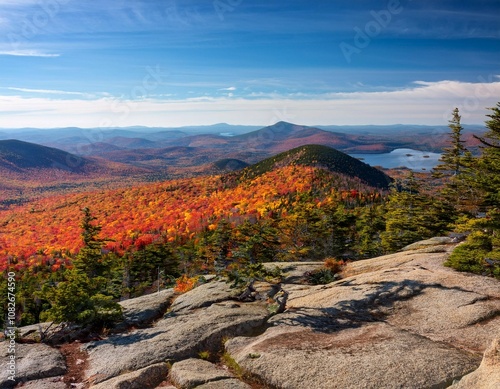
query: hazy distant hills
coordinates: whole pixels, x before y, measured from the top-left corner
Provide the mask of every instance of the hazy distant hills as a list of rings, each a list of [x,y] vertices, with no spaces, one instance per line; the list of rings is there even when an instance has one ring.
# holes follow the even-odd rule
[[[286,165],[302,165],[323,167],[333,172],[359,178],[369,185],[377,187],[387,187],[390,180],[385,174],[356,159],[351,157],[344,153],[324,145],[304,145],[263,160],[251,166],[245,161],[234,158],[224,158],[211,162],[206,162],[218,154],[215,149],[205,150],[195,147],[184,147],[180,146],[161,149],[153,149],[146,153],[142,150],[117,150],[108,152],[109,160],[115,162],[119,162],[124,165],[128,164],[164,169],[170,166],[206,166],[206,173],[221,173],[245,169],[245,174],[251,177],[262,174],[275,168]],[[6,171],[21,172],[26,169],[34,169],[63,170],[73,173],[89,173],[101,169],[103,173],[110,170],[105,160],[97,160],[80,157],[58,149],[16,140],[5,140],[0,142],[0,168]],[[287,125],[281,128],[275,139],[267,140],[270,150],[276,149],[276,142],[289,140],[295,137],[309,140],[318,134],[317,130],[306,127]],[[264,132],[249,133],[245,139],[255,145],[255,138],[260,138]],[[231,146],[239,141],[235,137],[230,140]],[[277,127],[262,129],[266,131],[276,130]]]
[[[24,169],[57,169],[80,173],[87,171],[88,169],[97,167],[97,163],[80,157],[58,149],[21,141],[17,140],[2,140],[0,143],[0,167],[7,170],[20,171]]]
[[[14,204],[21,204],[31,200],[56,194],[118,188],[165,178],[164,168],[159,167],[155,169],[148,167],[135,166],[129,163],[120,163],[97,157],[80,157],[62,150],[17,140],[1,140],[0,145],[0,210]]]
[[[253,126],[235,126],[224,123],[210,126],[198,126],[175,128],[159,128],[137,127],[102,129],[91,129],[69,128],[41,130],[42,129],[0,130],[0,139],[7,137],[53,147],[72,154],[88,158],[96,163],[95,157],[108,161],[146,170],[167,177],[176,177],[197,174],[210,174],[219,169],[217,161],[228,159],[240,161],[244,164],[252,164],[282,152],[302,146],[312,144],[327,146],[346,153],[386,153],[398,148],[409,148],[418,150],[439,152],[448,145],[449,131],[446,125],[437,127],[404,125],[386,126],[325,126],[321,128],[295,124],[281,121],[270,126],[261,128]],[[474,149],[478,146],[471,134],[481,132],[480,126],[466,127],[465,138],[469,146]],[[56,161],[67,158],[75,158],[70,156],[60,154]]]
[[[58,148],[79,155],[101,155],[106,152],[124,149],[144,149],[176,147],[224,148],[231,145],[231,151],[249,150],[276,153],[307,144],[323,144],[348,153],[389,152],[397,148],[410,148],[425,151],[439,152],[447,145],[449,129],[446,125],[440,126],[399,125],[381,126],[306,126],[283,122],[279,122],[268,127],[228,125],[224,123],[207,126],[198,126],[163,128],[138,127],[95,129],[67,128],[53,129],[0,129],[0,139],[16,139]],[[473,148],[477,146],[472,137],[472,133],[480,133],[485,130],[482,125],[469,126],[465,125],[465,138]]]

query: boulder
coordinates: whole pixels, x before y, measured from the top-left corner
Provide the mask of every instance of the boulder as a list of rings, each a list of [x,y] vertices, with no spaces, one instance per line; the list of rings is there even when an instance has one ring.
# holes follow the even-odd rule
[[[167,361],[177,361],[197,356],[200,351],[209,351],[213,353],[220,351],[223,338],[231,336],[248,335],[260,330],[268,317],[268,312],[265,305],[256,303],[236,303],[231,301],[219,303],[187,313],[181,314],[171,313],[159,321],[151,328],[135,330],[121,335],[113,335],[101,341],[89,343],[83,346],[89,355],[89,367],[85,375],[91,382],[97,383],[110,379],[126,372],[134,371],[150,365]]]
[[[456,379],[477,369],[481,360],[481,355],[496,335],[500,326],[500,284],[498,280],[457,272],[442,265],[449,253],[426,253],[418,251],[407,251],[399,253],[349,264],[344,271],[344,279],[330,284],[317,286],[283,285],[288,294],[286,310],[268,320],[270,327],[262,334],[252,338],[235,338],[226,343],[226,349],[242,368],[271,386],[297,388],[307,385],[316,388],[366,388],[371,387],[396,388],[447,387]]]
[[[44,344],[16,344],[15,353],[15,358],[16,381],[9,380],[8,367],[9,359],[11,355],[8,351],[8,342],[2,342],[0,345],[0,388],[7,388],[14,387],[15,382],[22,382],[63,375],[66,373],[66,367],[63,356],[59,351]]]
[[[130,327],[134,326],[138,327],[142,327],[163,316],[169,306],[174,295],[173,289],[165,289],[158,293],[154,293],[136,298],[122,301],[118,304],[122,305],[124,319],[120,326],[125,326]]]
[[[302,389],[305,384],[316,389],[402,388],[413,389],[440,387],[451,384],[453,380],[475,369],[477,365],[477,359],[450,346],[440,344],[380,322],[356,326],[339,331],[332,331],[326,326],[321,330],[312,330],[309,325],[279,326],[268,329],[263,335],[253,338],[238,337],[226,343],[226,349],[242,368],[272,387]],[[311,323],[315,321],[315,315],[310,313],[307,318]],[[320,317],[318,321],[324,323],[324,318]]]
[[[480,366],[477,370],[465,376],[456,384],[451,386],[450,389],[496,389],[500,388],[500,338],[496,338],[486,351]]]
[[[184,313],[200,308],[206,307],[218,302],[229,300],[236,300],[241,293],[241,289],[232,288],[230,283],[219,280],[215,280],[201,285],[188,292],[177,297],[171,307],[169,311],[177,314]]]
[[[178,387],[184,389],[190,389],[212,381],[217,381],[230,378],[234,378],[234,375],[227,370],[217,366],[205,360],[191,358],[173,364],[170,373],[170,380]]]
[[[130,373],[124,374],[90,387],[92,389],[155,389],[160,383],[164,381],[168,373],[168,368],[166,363],[158,363]]]

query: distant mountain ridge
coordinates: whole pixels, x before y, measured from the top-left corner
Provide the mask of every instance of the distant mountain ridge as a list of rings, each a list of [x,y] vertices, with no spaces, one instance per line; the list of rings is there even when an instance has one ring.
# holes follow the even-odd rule
[[[10,170],[17,171],[25,169],[57,169],[69,171],[76,173],[81,173],[87,170],[87,168],[95,166],[95,162],[80,157],[59,149],[54,148],[17,140],[4,140],[0,142],[0,167]]]
[[[320,144],[332,147],[347,153],[386,153],[398,148],[409,148],[424,151],[439,152],[448,145],[448,136],[449,130],[446,125],[432,126],[406,125],[365,125],[355,126],[329,125],[307,126],[281,121],[265,127],[231,125],[224,123],[206,126],[166,127],[135,127],[92,129],[72,128],[46,129],[0,129],[0,139],[16,139],[58,148],[79,155],[94,155],[105,156],[104,151],[118,147],[124,149],[146,149],[174,147],[180,146],[189,147],[224,148],[231,147],[231,151],[245,150],[262,151],[272,155],[306,144]],[[476,125],[464,125],[465,130],[464,135],[468,147],[477,150],[477,145],[471,134],[480,134],[484,126]],[[220,155],[215,157],[213,161],[226,157]],[[123,138],[135,138],[133,142]],[[241,158],[235,154],[233,158]]]

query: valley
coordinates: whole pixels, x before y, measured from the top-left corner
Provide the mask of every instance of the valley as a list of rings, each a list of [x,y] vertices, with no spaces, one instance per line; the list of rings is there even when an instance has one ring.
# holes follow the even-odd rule
[[[283,122],[262,128],[222,124],[210,126],[171,128],[158,128],[136,127],[120,129],[85,129],[77,128],[0,130],[0,208],[55,194],[76,192],[86,190],[109,189],[165,180],[226,173],[263,160],[284,151],[310,144],[325,145],[354,156],[361,153],[361,158],[376,157],[403,147],[428,152],[440,152],[447,143],[446,127],[406,126],[325,126],[324,129]],[[482,132],[480,126],[470,126],[464,135],[465,141],[470,149],[477,152],[478,141],[471,136]],[[21,141],[25,142],[21,153],[13,146]],[[404,162],[385,166],[394,167],[405,167]],[[429,161],[425,161],[427,170],[429,169]]]

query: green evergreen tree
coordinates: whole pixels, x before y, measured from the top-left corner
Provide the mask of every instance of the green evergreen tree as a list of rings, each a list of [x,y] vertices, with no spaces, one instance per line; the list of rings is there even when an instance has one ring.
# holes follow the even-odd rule
[[[323,249],[319,252],[317,258],[320,259],[328,257],[332,257],[341,256],[351,249],[352,244],[355,239],[355,233],[356,216],[352,211],[352,209],[348,209],[344,204],[335,203],[324,208],[324,216],[319,209],[319,221],[316,226],[319,234],[319,239],[318,246]]]
[[[218,223],[216,229],[210,234],[206,240],[207,242],[207,255],[209,259],[213,264],[214,270],[218,273],[225,271],[230,262],[229,256],[233,247],[233,233],[231,224],[226,219],[221,219]]]
[[[40,314],[40,318],[47,321],[76,323],[87,326],[100,327],[107,325],[121,317],[122,313],[121,306],[113,300],[113,296],[106,294],[107,274],[109,270],[109,263],[103,259],[102,249],[103,241],[97,237],[102,227],[92,224],[95,219],[88,208],[83,208],[84,215],[81,226],[84,245],[74,260],[72,269],[66,271],[64,281],[59,282],[55,287],[47,283],[42,290],[42,295],[50,304],[50,308]]]
[[[286,217],[278,221],[278,228],[281,233],[282,250],[279,256],[281,260],[293,260],[316,259],[325,258],[325,247],[328,242],[329,233],[327,225],[328,221],[323,212],[314,205],[306,195],[297,201]]]
[[[450,204],[458,213],[472,211],[475,207],[477,196],[477,192],[471,182],[472,175],[472,170],[475,160],[470,152],[465,146],[465,142],[463,139],[463,128],[461,124],[461,118],[458,108],[455,108],[452,114],[452,118],[449,123],[450,133],[450,147],[444,148],[439,164],[432,170],[433,177],[442,179],[444,186],[441,192],[442,198]]]
[[[161,278],[175,277],[180,276],[178,266],[179,266],[178,259],[174,256],[170,247],[168,244],[153,243],[148,245],[141,250],[131,253],[128,257],[126,272],[124,279],[126,279],[128,291],[133,296],[138,296],[143,294],[145,290],[152,287],[156,283],[161,282]]]
[[[496,107],[488,108],[493,112],[487,116],[491,119],[486,121],[487,131],[483,137],[476,136],[483,144],[482,154],[477,160],[474,183],[479,194],[481,192],[482,209],[487,216],[471,219],[464,225],[460,227],[464,230],[472,230],[466,241],[455,249],[446,263],[446,265],[461,271],[465,271],[494,276],[500,278],[500,102]]]
[[[491,119],[486,121],[487,131],[483,137],[476,137],[482,142],[483,146],[482,154],[478,160],[477,184],[484,192],[485,205],[489,207],[498,207],[500,203],[500,101],[496,107],[488,108],[493,112],[487,116]]]
[[[393,187],[389,196],[386,206],[386,230],[381,235],[381,242],[384,249],[388,252],[392,252],[416,241],[429,238],[443,233],[448,230],[449,226],[452,221],[450,207],[442,202],[422,193],[420,184],[412,171],[406,181]]]
[[[91,213],[89,208],[86,207],[82,209],[83,215],[82,221],[80,227],[82,230],[81,236],[84,244],[77,255],[74,261],[74,266],[86,273],[89,278],[103,277],[108,269],[110,265],[106,258],[102,252],[102,248],[105,242],[105,240],[98,238],[102,227],[93,222],[97,219]]]
[[[467,150],[464,144],[462,137],[463,128],[461,124],[461,117],[459,113],[459,109],[455,108],[452,115],[452,120],[450,120],[449,128],[451,129],[450,138],[451,147],[444,148],[439,164],[434,168],[433,174],[438,177],[451,177],[459,175],[462,171],[464,167],[463,161],[463,157]]]
[[[240,260],[244,263],[253,264],[273,261],[277,255],[280,242],[278,238],[278,232],[271,222],[262,220],[253,222],[245,219],[245,222],[238,226],[235,232],[235,241],[237,248],[233,253],[234,260]]]
[[[383,206],[378,204],[371,204],[360,209],[359,213],[356,219],[357,236],[354,248],[358,256],[362,258],[367,258],[376,256],[382,254],[381,236],[381,232],[385,230],[385,217],[384,219],[385,210]]]

